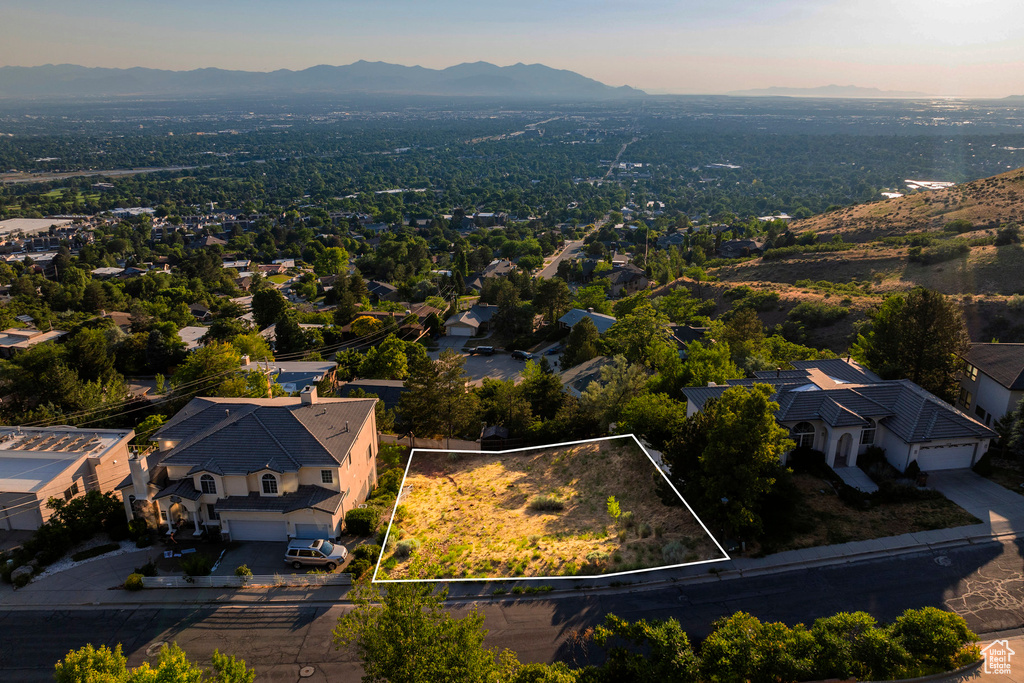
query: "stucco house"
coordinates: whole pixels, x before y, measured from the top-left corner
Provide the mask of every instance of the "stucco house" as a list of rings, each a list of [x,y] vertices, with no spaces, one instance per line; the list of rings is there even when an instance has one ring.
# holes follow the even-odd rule
[[[963,357],[959,380],[960,390],[956,404],[958,408],[975,416],[987,425],[999,420],[1007,413],[1013,410],[1024,396],[1024,343],[978,343],[971,345],[970,349]]]
[[[292,538],[339,537],[345,513],[364,501],[376,483],[377,434],[374,410],[376,399],[348,399],[318,398],[314,387],[306,387],[298,398],[248,399],[220,398],[195,398],[151,437],[158,449],[147,457],[131,459],[131,474],[119,486],[129,517],[148,517],[174,531],[184,528],[197,535],[208,529],[233,540],[283,541]]]
[[[858,456],[872,445],[885,449],[886,460],[902,472],[915,460],[922,471],[969,468],[986,452],[995,431],[907,380],[883,381],[870,371],[851,361],[834,359],[814,361],[793,361],[794,370],[761,372],[753,379],[731,380],[725,385],[685,388],[688,416],[700,410],[708,400],[717,398],[732,385],[770,384],[775,390],[774,400],[780,405],[776,420],[788,430],[797,447],[811,448],[823,452],[830,467],[856,466]]]
[[[492,319],[498,308],[496,305],[482,304],[476,304],[467,311],[463,311],[451,317],[444,323],[446,336],[459,336],[472,337],[486,332]]]
[[[68,500],[92,490],[103,492],[113,491],[129,470],[129,442],[134,436],[134,430],[82,429],[71,427],[5,427],[0,430],[0,530],[34,530],[50,518],[52,512],[45,504],[52,497]]]

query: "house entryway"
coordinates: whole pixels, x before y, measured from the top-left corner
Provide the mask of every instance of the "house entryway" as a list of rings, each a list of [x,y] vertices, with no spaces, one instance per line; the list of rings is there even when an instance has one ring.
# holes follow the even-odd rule
[[[848,433],[842,435],[838,443],[834,463],[834,468],[842,468],[849,466],[849,459],[852,446],[852,436]]]

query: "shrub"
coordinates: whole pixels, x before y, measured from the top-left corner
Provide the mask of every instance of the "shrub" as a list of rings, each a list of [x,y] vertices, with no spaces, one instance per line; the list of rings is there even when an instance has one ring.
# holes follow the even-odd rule
[[[375,563],[381,552],[381,546],[373,544],[361,544],[352,551],[352,555],[354,559],[365,559]]]
[[[246,580],[250,579],[253,575],[252,571],[245,563],[236,567],[235,572],[235,576]]]
[[[365,508],[356,508],[348,511],[345,516],[345,526],[348,533],[357,536],[368,536],[375,531],[379,523],[381,515],[381,509],[375,506],[369,506]]]
[[[179,568],[189,577],[210,575],[214,562],[212,558],[204,554],[196,553],[181,557],[179,561]]]
[[[11,581],[12,585],[16,588],[21,588],[27,585],[32,579],[32,574],[21,574],[16,577]]]
[[[617,520],[621,514],[621,510],[619,502],[616,500],[615,496],[610,496],[607,500],[606,504],[607,512],[613,519]]]
[[[403,472],[398,469],[394,469],[386,471],[378,477],[377,487],[369,498],[375,499],[380,498],[393,498],[397,497],[403,478]]]
[[[905,649],[888,636],[884,630],[877,628],[875,619],[865,612],[843,613],[816,620],[811,629],[817,648],[816,675],[820,678],[827,678],[867,680],[884,680],[892,678],[907,663],[909,656]]]
[[[528,509],[535,512],[562,512],[565,508],[565,504],[556,497],[548,495],[540,495],[534,497],[528,505]]]
[[[684,541],[674,540],[665,544],[662,548],[662,555],[664,560],[671,564],[682,564],[689,553],[689,549]]]
[[[920,473],[920,468],[916,459],[908,465],[904,471],[904,475],[909,478],[916,478]]]
[[[158,570],[154,561],[151,560],[140,567],[134,568],[134,573],[144,576],[149,577],[157,576]]]
[[[144,589],[143,579],[144,575],[137,572],[129,575],[124,583],[125,590],[136,591]]]
[[[976,641],[977,637],[968,627],[965,620],[959,615],[932,607],[925,607],[921,609],[909,609],[894,621],[889,630],[891,635],[922,667],[922,672],[945,671],[962,665],[960,656],[966,646]]]
[[[849,309],[841,306],[835,306],[819,302],[805,301],[794,307],[788,314],[789,318],[810,328],[818,328],[834,324],[849,314]]]
[[[72,560],[77,562],[92,558],[121,548],[118,543],[109,543],[78,552],[72,555]]]
[[[348,565],[345,571],[352,575],[353,579],[358,579],[364,576],[367,572],[371,570],[373,566],[373,562],[365,558],[354,558]]]
[[[700,671],[702,680],[718,681],[733,680],[766,681],[790,681],[813,680],[814,645],[812,635],[801,624],[792,629],[781,623],[763,623],[751,615],[740,611],[716,622],[714,630],[702,643]]]
[[[963,240],[957,239],[940,242],[931,248],[911,247],[908,251],[908,260],[926,265],[939,263],[967,256],[970,252],[970,245]]]
[[[637,523],[635,519],[634,515],[632,511],[627,511],[622,513],[619,519],[620,523],[627,529],[632,529]]]
[[[974,230],[974,226],[969,220],[963,219],[957,219],[947,222],[944,226],[942,230],[959,234]]]
[[[136,541],[138,543],[141,539],[149,537],[151,531],[147,522],[145,519],[134,519],[128,522],[129,537]]]
[[[397,543],[395,551],[395,556],[402,558],[406,558],[413,554],[420,546],[420,542],[414,538],[403,540]]]
[[[974,472],[982,476],[990,476],[993,472],[992,458],[990,453],[986,452],[972,468]]]

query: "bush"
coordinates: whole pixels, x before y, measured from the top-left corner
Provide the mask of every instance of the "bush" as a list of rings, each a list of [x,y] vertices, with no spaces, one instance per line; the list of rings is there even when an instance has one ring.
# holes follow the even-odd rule
[[[375,563],[381,552],[381,546],[373,544],[361,544],[353,550],[352,555],[354,559],[365,559]]]
[[[818,677],[825,678],[868,680],[884,680],[893,678],[909,659],[909,654],[883,630],[878,628],[875,619],[865,612],[842,613],[816,620],[810,631],[818,647],[816,668]]]
[[[365,558],[354,558],[348,565],[345,571],[352,575],[353,579],[359,579],[372,569],[374,563]]]
[[[157,576],[158,572],[156,564],[151,560],[140,567],[135,568],[133,573],[148,577]]]
[[[850,310],[844,307],[831,305],[818,302],[805,301],[794,307],[788,314],[789,318],[812,329],[832,325],[848,315]]]
[[[125,590],[136,591],[144,589],[143,579],[144,575],[137,572],[129,575],[124,583]]]
[[[132,519],[128,524],[129,537],[137,543],[143,539],[147,539],[150,537],[151,531],[148,524],[145,519]]]
[[[664,561],[673,564],[681,564],[685,562],[685,558],[689,555],[690,549],[684,541],[674,540],[665,544],[662,548],[662,554]]]
[[[398,495],[403,477],[403,472],[397,469],[393,469],[381,474],[378,478],[377,487],[371,495],[370,499],[387,498],[394,498]]]
[[[548,495],[540,495],[534,497],[528,505],[528,509],[535,512],[562,512],[565,508],[565,504],[556,497]]]
[[[235,572],[235,576],[241,578],[245,580],[251,579],[253,573],[250,568],[248,568],[247,564],[243,564],[236,567]]]
[[[987,477],[992,475],[993,471],[992,458],[990,453],[986,452],[972,468],[975,473]]]
[[[906,477],[914,479],[919,475],[921,471],[917,460],[914,460],[908,465],[904,471],[904,474]]]
[[[403,559],[412,555],[421,545],[417,539],[412,538],[397,542],[395,552],[395,556]]]
[[[12,585],[16,588],[21,588],[25,586],[30,582],[32,578],[32,574],[21,574],[15,578],[11,581]]]
[[[348,511],[345,516],[345,526],[348,533],[357,536],[369,536],[376,530],[380,520],[381,514],[380,508],[373,506],[369,506],[365,508],[356,508]]]
[[[110,543],[94,547],[74,554],[70,557],[73,561],[78,562],[120,549],[120,545],[117,543]]]
[[[929,265],[948,261],[967,256],[970,252],[970,245],[963,240],[958,239],[945,241],[926,249],[919,247],[911,247],[908,251],[908,261]]]
[[[909,609],[894,621],[888,630],[891,635],[921,666],[920,670],[912,673],[917,675],[934,672],[951,670],[969,662],[963,662],[961,656],[966,646],[976,641],[977,637],[968,627],[965,620],[959,615],[932,607],[926,607],[921,609]]]
[[[204,554],[196,553],[181,557],[179,563],[179,567],[186,575],[191,577],[198,576],[207,576],[211,573],[214,562],[212,558]]]

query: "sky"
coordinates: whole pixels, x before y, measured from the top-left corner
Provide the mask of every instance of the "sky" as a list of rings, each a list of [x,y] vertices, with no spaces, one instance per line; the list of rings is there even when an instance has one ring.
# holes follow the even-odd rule
[[[139,66],[178,70],[211,67],[256,71],[301,69],[320,64],[348,64],[360,59],[441,68],[464,62],[485,61],[496,64],[535,63],[571,70],[612,85],[628,85],[656,93],[715,93],[772,86],[805,87],[840,84],[959,97],[999,97],[1024,94],[1024,2],[1013,0],[604,0],[360,0],[95,0],[4,0],[0,16],[0,67],[63,63],[109,67]]]

